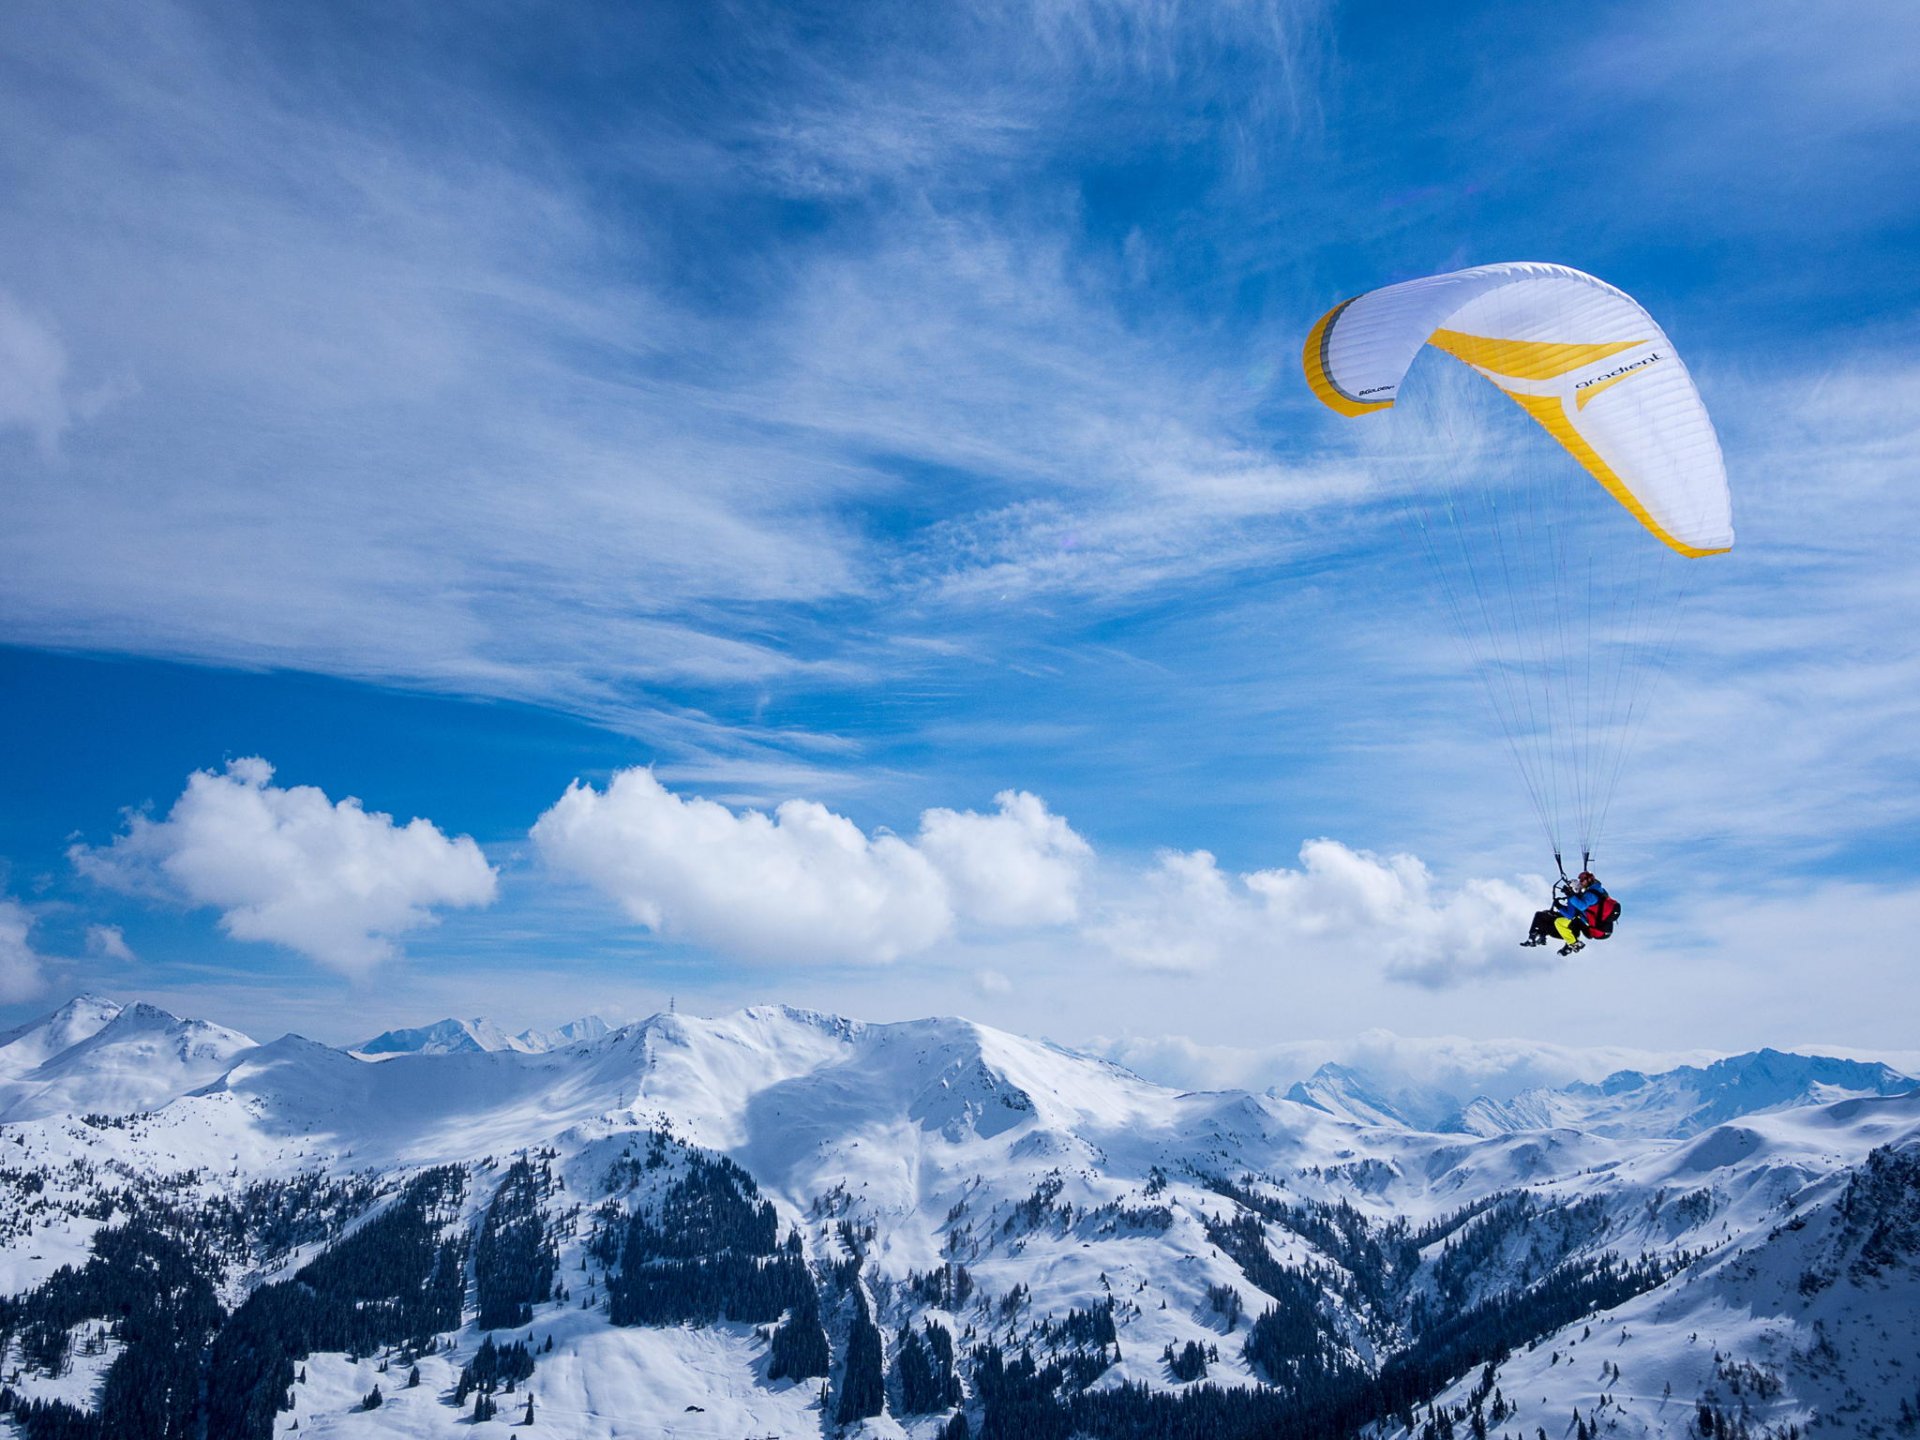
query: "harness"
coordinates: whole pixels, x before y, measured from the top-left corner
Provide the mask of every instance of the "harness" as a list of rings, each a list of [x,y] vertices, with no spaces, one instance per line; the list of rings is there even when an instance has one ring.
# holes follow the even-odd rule
[[[1610,938],[1613,927],[1622,910],[1621,904],[1610,895],[1605,895],[1583,912],[1582,920],[1589,938],[1598,939]]]
[[[1599,900],[1584,909],[1579,918],[1588,938],[1604,940],[1611,937],[1614,925],[1622,911],[1622,905],[1609,894],[1603,894]],[[1567,876],[1561,855],[1556,851],[1554,857],[1561,878],[1556,888],[1556,897],[1573,894],[1575,882]],[[1582,874],[1590,869],[1591,855],[1582,853]]]

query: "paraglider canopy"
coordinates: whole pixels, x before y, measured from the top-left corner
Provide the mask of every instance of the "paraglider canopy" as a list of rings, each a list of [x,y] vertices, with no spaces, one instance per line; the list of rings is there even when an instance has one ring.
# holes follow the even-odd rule
[[[1657,538],[1690,559],[1727,551],[1734,543],[1729,490],[1717,437],[1690,375],[1660,326],[1627,294],[1583,272],[1555,264],[1509,261],[1418,279],[1368,292],[1331,309],[1309,332],[1303,357],[1307,380],[1317,397],[1342,415],[1356,416],[1390,408],[1421,346],[1431,345],[1472,367],[1510,396]]]
[[[1417,372],[1409,388],[1416,483],[1400,490],[1408,528],[1430,560],[1458,640],[1490,703],[1558,861],[1567,839],[1587,864],[1659,675],[1674,647],[1695,559],[1727,552],[1734,544],[1729,488],[1717,436],[1691,376],[1665,332],[1636,300],[1593,276],[1554,263],[1508,262],[1425,277],[1372,290],[1333,308],[1311,328],[1302,353],[1306,379],[1317,398],[1344,417],[1391,410],[1425,350],[1438,351],[1481,375],[1519,406],[1556,445],[1533,433],[1508,456],[1475,443],[1466,393]],[[1567,456],[1587,472],[1638,525],[1582,485]]]

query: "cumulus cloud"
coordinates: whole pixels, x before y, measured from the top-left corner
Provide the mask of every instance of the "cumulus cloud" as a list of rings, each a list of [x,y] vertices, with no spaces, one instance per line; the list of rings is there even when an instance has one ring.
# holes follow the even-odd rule
[[[647,769],[616,774],[604,793],[577,783],[534,825],[532,836],[548,861],[585,879],[618,903],[635,921],[659,933],[757,960],[889,962],[930,948],[969,926],[1004,929],[1057,926],[1074,921],[1092,848],[1036,795],[1001,791],[992,814],[937,808],[924,812],[916,839],[864,830],[813,800],[786,800],[770,814],[673,794]]]
[[[1051,930],[1066,950],[1116,958],[1138,970],[1196,974],[1242,960],[1275,963],[1367,962],[1390,978],[1433,988],[1530,968],[1516,943],[1534,906],[1529,891],[1509,881],[1477,879],[1443,887],[1413,855],[1378,856],[1323,838],[1302,846],[1300,868],[1229,874],[1208,851],[1164,851],[1146,868],[1101,860],[1092,846],[1035,794],[1003,790],[990,813],[929,808],[914,839],[865,830],[815,801],[790,800],[767,813],[673,793],[648,769],[617,773],[604,792],[577,782],[536,822],[531,835],[549,864],[588,881],[648,930],[729,955],[759,960],[890,962],[956,940]],[[977,983],[995,994],[1005,978],[989,969]]]
[[[1090,927],[1089,937],[1135,967],[1147,970],[1187,972],[1210,969],[1232,950],[1257,942],[1257,910],[1250,896],[1219,868],[1211,852],[1162,851],[1153,867],[1113,900],[1108,911]]]
[[[983,924],[1010,927],[1068,924],[1078,918],[1080,885],[1093,856],[1092,848],[1063,818],[1050,813],[1044,801],[1031,793],[1007,790],[996,795],[997,812],[988,815],[937,808],[923,812],[917,846],[949,883],[955,906],[962,916]]]
[[[231,762],[224,773],[196,772],[164,821],[133,815],[124,834],[105,847],[73,846],[68,855],[83,874],[114,889],[220,909],[222,929],[236,938],[276,943],[350,975],[362,975],[398,954],[395,937],[434,923],[436,907],[484,907],[496,897],[496,875],[471,837],[449,838],[425,818],[398,825],[390,815],[368,811],[352,796],[334,803],[316,786],[272,786],[273,766],[253,756]]]
[[[0,1002],[24,999],[38,992],[45,982],[41,965],[42,958],[28,942],[33,920],[31,912],[18,901],[0,895]]]
[[[1515,945],[1534,906],[1528,890],[1504,880],[1470,879],[1452,888],[1439,886],[1424,864],[1410,855],[1381,856],[1318,838],[1301,847],[1299,869],[1278,868],[1231,876],[1208,851],[1164,852],[1141,881],[1119,894],[1089,932],[1092,938],[1137,968],[1181,972],[1208,971],[1235,957],[1301,960],[1376,954],[1390,978],[1434,988],[1525,969]]]
[[[589,881],[650,930],[754,959],[887,962],[927,948],[950,933],[954,920],[946,882],[929,858],[905,840],[885,833],[869,836],[851,821],[810,800],[787,800],[770,814],[672,794],[645,768],[615,774],[604,793],[576,782],[533,826],[532,837],[548,861]]]

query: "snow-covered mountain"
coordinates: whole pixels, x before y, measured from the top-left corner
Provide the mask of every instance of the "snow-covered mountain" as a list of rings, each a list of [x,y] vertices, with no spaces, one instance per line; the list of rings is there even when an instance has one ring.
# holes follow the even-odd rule
[[[520,1032],[516,1038],[520,1047],[534,1053],[541,1053],[599,1039],[610,1033],[613,1028],[606,1019],[596,1013],[578,1018],[549,1030],[539,1031],[530,1029]]]
[[[1667,1212],[1715,1209],[1746,1188],[1747,1199],[1730,1203],[1720,1238],[1672,1280],[1593,1313],[1579,1315],[1457,1379],[1437,1399],[1437,1413],[1482,1417],[1492,1433],[1648,1437],[1725,1435],[1785,1440],[1817,1429],[1860,1436],[1913,1434],[1920,1421],[1920,1378],[1913,1366],[1920,1332],[1920,1093],[1773,1112],[1750,1125],[1711,1130],[1643,1172],[1665,1171],[1681,1189]],[[1836,1133],[1857,1128],[1890,1139],[1859,1162],[1833,1168],[1826,1162]],[[1413,1423],[1380,1427],[1381,1440],[1430,1440],[1436,1431],[1416,1417]]]
[[[1597,1084],[1572,1084],[1556,1090],[1534,1089],[1503,1103],[1479,1097],[1463,1110],[1457,1127],[1481,1135],[1565,1126],[1607,1134],[1660,1135],[1679,1139],[1746,1115],[1853,1098],[1894,1095],[1912,1089],[1917,1082],[1883,1064],[1826,1057],[1796,1055],[1765,1049],[1697,1067],[1684,1066],[1656,1075],[1621,1070]]]
[[[483,1016],[467,1020],[445,1019],[423,1027],[390,1030],[361,1044],[356,1053],[367,1056],[513,1051],[525,1053],[542,1053],[601,1038],[613,1028],[599,1015],[589,1015],[547,1031],[528,1029],[511,1035]]]
[[[0,1127],[0,1291],[17,1297],[5,1369],[26,1402],[61,1400],[109,1427],[129,1386],[189,1357],[207,1385],[175,1397],[215,1434],[469,1434],[477,1409],[518,1421],[531,1391],[539,1429],[554,1435],[947,1434],[956,1414],[996,1435],[1291,1434],[1442,1433],[1439,1396],[1451,1426],[1561,1435],[1574,1408],[1636,1434],[1696,1434],[1700,1407],[1771,1426],[1898,1424],[1920,1266],[1920,1097],[1889,1072],[1771,1052],[1592,1088],[1592,1122],[1445,1132],[1420,1126],[1457,1098],[1374,1093],[1358,1072],[1323,1072],[1293,1095],[1170,1090],[1107,1062],[954,1018],[875,1025],[781,1006],[715,1017],[660,1016],[561,1046],[392,1050],[372,1059],[293,1036],[234,1050],[218,1073],[160,1105],[84,1106]],[[173,1307],[136,1332],[188,1338],[127,1344],[103,1304],[156,1305]],[[1839,1386],[1822,1346],[1838,1346],[1855,1380]],[[87,1047],[140,1007],[128,1007],[66,1049]],[[178,1273],[162,1292],[131,1280],[158,1267]]]
[[[36,1069],[50,1058],[97,1033],[121,1012],[122,1007],[115,1002],[89,994],[76,997],[49,1014],[30,1021],[0,1035],[0,1076],[14,1078]]]
[[[1329,1063],[1286,1090],[1284,1098],[1358,1124],[1490,1136],[1523,1131],[1569,1128],[1605,1135],[1682,1138],[1745,1115],[1854,1098],[1900,1094],[1918,1082],[1884,1064],[1763,1049],[1697,1066],[1684,1065],[1654,1074],[1621,1070],[1596,1083],[1574,1082],[1558,1087],[1530,1087],[1503,1100],[1481,1095],[1464,1101],[1444,1090],[1426,1089],[1378,1076],[1356,1067]]]
[[[1284,1092],[1284,1098],[1358,1124],[1434,1130],[1457,1128],[1448,1123],[1459,1107],[1447,1094],[1401,1086],[1389,1092],[1383,1082],[1354,1068],[1335,1063],[1321,1065],[1308,1079],[1296,1082]]]
[[[122,1005],[84,995],[0,1038],[0,1120],[9,1121],[85,1113],[122,1114],[156,1107],[220,1077],[255,1042],[241,1033],[205,1021],[184,1019],[149,1004]]]

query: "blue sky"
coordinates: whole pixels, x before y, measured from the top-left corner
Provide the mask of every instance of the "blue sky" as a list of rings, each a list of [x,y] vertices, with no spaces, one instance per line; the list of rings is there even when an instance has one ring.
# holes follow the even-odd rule
[[[1919,900],[1918,662],[1916,248],[1920,195],[1906,5],[1428,8],[1109,3],[968,6],[12,6],[0,21],[0,743],[0,1022],[87,986],[269,1032],[292,1026],[334,1041],[452,1011],[534,1021],[779,999],[877,1017],[956,1011],[1068,1040],[1168,1034],[1243,1048],[1372,1028],[1660,1046],[1909,1045],[1920,985],[1899,947]],[[1575,264],[1639,296],[1689,358],[1726,447],[1742,544],[1698,592],[1676,672],[1618,800],[1606,868],[1634,917],[1602,960],[1532,969],[1502,929],[1547,862],[1518,783],[1377,493],[1381,441],[1323,412],[1297,378],[1298,339],[1329,303],[1380,283],[1466,264],[1524,257]]]

